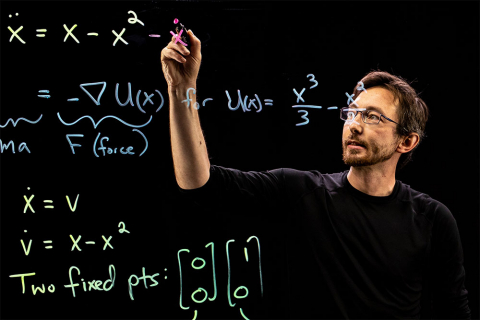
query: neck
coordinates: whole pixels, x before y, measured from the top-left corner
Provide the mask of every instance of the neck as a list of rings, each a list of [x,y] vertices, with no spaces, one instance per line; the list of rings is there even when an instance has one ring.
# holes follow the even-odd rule
[[[386,166],[383,164],[377,164],[377,165],[361,167],[351,167],[349,172],[347,178],[350,183],[355,189],[372,196],[387,196],[392,193],[395,185],[395,167],[390,166]]]

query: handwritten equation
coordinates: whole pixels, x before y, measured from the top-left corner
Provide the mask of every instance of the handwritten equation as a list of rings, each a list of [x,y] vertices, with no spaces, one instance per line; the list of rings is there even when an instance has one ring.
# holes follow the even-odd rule
[[[144,133],[139,129],[145,127],[152,121],[153,115],[151,115],[142,123],[132,123],[114,115],[107,115],[96,121],[89,115],[84,115],[78,118],[72,119],[61,112],[57,112],[56,115],[59,122],[65,126],[73,126],[83,120],[90,120],[94,129],[97,129],[100,124],[108,119],[114,120],[130,128],[141,136],[144,146],[140,147],[140,152],[135,152],[135,146],[106,146],[105,143],[111,139],[107,136],[101,136],[100,131],[93,142],[93,152],[96,157],[106,156],[111,154],[132,155],[142,156],[148,150],[148,140]],[[119,91],[120,84],[116,83],[115,90],[113,95],[119,107],[124,107],[128,105],[135,108],[143,114],[146,114],[146,107],[153,106],[153,112],[157,113],[162,109],[165,100],[161,92],[156,88],[153,92],[148,92],[138,89],[135,96],[132,93],[132,85],[129,81],[126,86],[126,100],[123,100]],[[81,90],[95,106],[101,106],[101,100],[107,88],[107,82],[103,82],[83,83],[78,86]],[[15,148],[15,142],[11,140],[7,143],[3,143],[0,138],[0,149],[1,154],[10,149],[12,153],[25,151],[30,154],[31,152],[26,142],[21,142],[17,148]],[[35,119],[29,119],[22,117],[15,120],[11,118],[7,120],[4,124],[0,123],[0,130],[10,125],[16,127],[22,122],[32,125],[38,124],[44,117],[42,113]],[[78,141],[78,138],[83,138],[84,134],[79,133],[66,134],[66,141],[72,153],[75,154],[75,149],[83,146],[78,143],[74,143],[73,140]],[[38,99],[54,99],[52,90],[42,89],[37,92]],[[80,101],[80,97],[69,97],[64,99],[69,103],[75,103]],[[91,93],[96,89],[101,89],[98,94]]]
[[[104,157],[108,155],[135,155],[142,156],[147,150],[149,145],[147,137],[140,129],[151,123],[153,117],[151,113],[142,123],[133,123],[114,115],[106,115],[97,121],[87,114],[76,119],[57,111],[56,115],[58,120],[62,125],[70,127],[85,119],[90,121],[94,129],[98,129],[99,125],[108,119],[112,119],[130,128],[142,138],[143,146],[122,145],[122,142],[109,142],[111,138],[98,132],[92,144],[94,157]],[[129,81],[125,87],[127,93],[120,93],[120,83],[116,83],[114,92],[112,94],[118,106],[123,107],[129,106],[134,107],[141,113],[146,114],[145,107],[152,107],[154,113],[158,113],[165,104],[165,97],[158,88],[148,92],[138,88],[136,93],[132,93],[132,85]],[[264,106],[273,106],[274,99],[261,99],[258,94],[254,93],[254,98],[249,99],[248,95],[242,96],[241,90],[237,90],[237,99],[236,106],[232,105],[233,100],[229,91],[225,89],[226,107],[231,111],[241,110],[245,112],[254,111],[258,113],[264,110]],[[100,106],[107,87],[107,82],[101,82],[83,83],[78,86],[95,106]],[[291,108],[298,108],[304,121],[296,124],[296,126],[303,126],[309,123],[308,113],[307,109],[322,109],[321,105],[306,104],[303,94],[307,91],[305,87],[300,90],[293,88],[293,92],[296,97],[296,104]],[[5,143],[0,138],[0,153],[10,150],[13,155],[15,151],[31,153],[26,142],[21,142],[16,149],[13,139]],[[4,123],[0,123],[0,130],[9,126],[17,127],[21,121],[31,125],[37,124],[44,118],[42,113],[35,119],[29,119],[22,117],[15,119],[10,118]],[[198,110],[200,106],[205,107],[207,102],[212,103],[213,98],[206,98],[201,102],[192,103],[196,90],[189,87],[186,92],[186,99],[182,101],[188,107],[193,107]],[[67,144],[74,155],[76,148],[81,148],[80,139],[85,137],[83,133],[70,133],[65,135]],[[40,89],[37,93],[38,99],[52,99],[53,92],[48,89]],[[319,85],[313,74],[308,74],[307,79],[314,84],[307,89],[314,89]],[[358,107],[357,103],[359,96],[354,102],[353,95],[344,92],[348,99],[347,106],[353,104]],[[75,103],[81,100],[78,95],[77,97],[63,97],[64,101]],[[366,91],[362,82],[358,82],[360,91]],[[338,106],[330,106],[326,110],[337,110]],[[99,94],[93,94],[93,89],[100,89]]]
[[[306,121],[299,123],[297,123],[296,126],[303,126],[309,124],[308,114],[309,114],[307,110],[298,110],[298,113],[302,113],[304,114],[300,117]],[[300,108],[305,109],[309,108],[314,109],[322,109],[322,106],[316,105],[301,104],[297,104],[292,106],[292,108]],[[299,93],[294,87],[293,91],[296,96],[297,103],[302,102],[306,103],[302,96],[307,88],[303,88]],[[347,107],[351,103],[358,107],[357,101],[361,98],[358,97],[354,102],[353,97],[354,94],[349,95],[347,91],[345,93],[348,99],[347,102]],[[308,80],[314,84],[308,88],[312,89],[318,86],[318,82],[315,80],[315,76],[312,74],[308,74],[307,78],[312,77]],[[358,82],[360,85],[358,90],[367,92],[362,81]],[[336,106],[327,107],[327,110],[336,110],[339,108]]]
[[[83,275],[85,267],[71,263],[57,281],[45,281],[45,274],[31,266],[31,261],[36,257],[32,253],[46,252],[64,255],[66,251],[85,260],[85,254],[119,250],[114,242],[117,237],[128,239],[136,232],[131,232],[124,221],[120,221],[116,226],[115,232],[83,235],[78,233],[71,233],[55,239],[39,236],[30,236],[29,230],[24,230],[19,238],[17,250],[21,250],[27,269],[9,274],[13,287],[23,294],[31,296],[48,295],[55,296],[56,292],[63,291],[67,294],[71,294],[72,299],[85,296],[94,291],[108,292],[117,288],[124,291],[130,300],[135,300],[140,291],[165,285],[168,280],[178,283],[178,307],[184,311],[191,310],[193,320],[200,316],[197,305],[205,303],[213,303],[221,292],[225,293],[230,308],[238,307],[238,312],[245,319],[249,319],[244,311],[237,303],[250,296],[252,288],[244,285],[232,286],[232,279],[237,283],[241,280],[245,281],[246,272],[232,272],[232,258],[237,263],[243,260],[251,271],[249,277],[255,276],[249,282],[258,292],[257,296],[263,298],[264,293],[260,239],[252,234],[244,243],[231,239],[225,242],[223,259],[216,250],[215,242],[209,242],[204,245],[205,251],[195,252],[186,247],[176,250],[176,262],[178,266],[178,273],[172,277],[172,268],[161,267],[162,271],[150,267],[141,266],[136,273],[120,273],[125,276],[125,280],[118,280],[118,267],[112,263],[108,263],[108,268],[98,274],[87,269],[87,276]],[[77,215],[82,206],[83,196],[79,193],[72,195],[64,194],[60,197],[44,196],[39,199],[28,186],[27,191],[22,196],[24,201],[21,214],[31,217],[44,214],[52,210],[68,211],[72,216]],[[218,288],[217,280],[219,270],[214,263],[226,258],[226,291]],[[192,282],[201,279],[201,284],[192,289]],[[63,242],[57,250],[58,242]],[[119,284],[120,281],[127,285]],[[142,292],[141,297],[147,292]]]
[[[80,247],[82,235],[73,236],[71,233],[69,237],[72,243],[71,250],[69,251],[82,251],[82,248]],[[109,235],[107,239],[106,236],[102,234],[100,239],[103,239],[103,252],[107,249],[114,249],[111,241],[112,241],[113,236]],[[28,245],[27,247],[23,239],[19,239],[25,256],[29,256],[32,246],[33,239],[29,239]],[[44,249],[48,250],[53,249],[53,240],[43,240]],[[123,222],[118,223],[119,229],[119,233],[131,233],[125,229],[125,223]],[[89,239],[89,241],[83,241],[83,244],[88,245],[96,245],[96,242]],[[27,229],[23,231],[27,234]]]
[[[24,214],[28,211],[32,213],[35,213],[35,211],[32,204],[33,199],[36,195],[32,194],[27,198],[27,195],[24,195],[23,197],[25,201],[25,204],[23,212]],[[71,200],[69,196],[68,195],[64,196],[66,197],[66,201],[71,212],[75,212],[76,211],[79,198],[79,194],[78,193],[76,199],[75,197],[75,202],[73,202],[73,206]],[[48,199],[50,200],[43,200],[43,203],[45,203],[44,208],[47,209],[54,209],[53,200]],[[30,190],[30,187],[27,187],[27,190]]]
[[[25,195],[23,197],[25,201],[23,212],[25,214],[35,214],[34,203],[32,203],[34,199],[35,195],[31,193],[29,196]],[[66,201],[65,201],[68,206],[69,210],[73,213],[77,210],[80,194],[77,194],[74,201],[67,195],[65,195]],[[70,251],[78,250],[76,251],[83,251],[80,247],[80,241],[83,235],[74,236],[70,233],[69,237],[73,243]],[[24,239],[20,239],[20,242],[25,255],[25,256],[29,256],[32,246],[33,239],[28,239],[28,245],[26,245]],[[113,236],[108,236],[108,238],[102,234],[100,238],[104,240],[103,246],[103,250],[106,250],[107,248],[114,249],[114,248],[111,242]],[[43,209],[51,210],[55,210],[54,201],[50,199],[42,200],[43,204]],[[121,234],[126,233],[130,233],[126,228],[125,223],[121,221],[118,225],[118,232]],[[53,240],[43,240],[44,248],[48,250],[53,248]],[[96,241],[84,241],[83,243],[86,245],[97,245]],[[27,229],[23,231],[27,234]],[[26,189],[30,190],[30,186]]]
[[[73,298],[92,291],[101,291],[108,292],[115,287],[117,280],[117,271],[114,264],[109,264],[107,280],[91,279],[85,279],[82,275],[81,269],[76,266],[70,266],[65,276],[66,284],[42,283],[35,283],[36,271],[18,273],[9,275],[10,278],[20,280],[18,285],[23,295],[26,293],[26,287],[30,286],[33,297],[39,293],[44,294],[48,293],[52,294],[56,292],[57,287],[69,290]],[[201,270],[207,266],[207,260],[201,257],[187,258],[191,252],[187,247],[177,251],[178,272],[178,279],[180,288],[178,302],[181,310],[189,310],[193,304],[201,304],[207,301],[212,302],[216,300],[218,291],[217,284],[217,270],[215,266],[215,246],[213,241],[205,245],[210,254],[212,292],[208,292],[205,288],[200,287],[192,292],[185,292],[184,273],[188,265],[194,270]],[[139,288],[141,281],[145,289],[157,286],[161,283],[159,277],[161,272],[151,273],[146,273],[146,268],[142,266],[140,274],[131,274],[126,281],[128,290],[125,292],[131,300],[135,300],[135,293]],[[237,275],[232,274],[229,244],[236,241],[231,239],[225,243],[226,257],[228,272],[226,293],[230,307],[235,307],[237,303],[234,299],[240,300],[248,297],[249,291],[247,286],[231,287],[232,277]],[[258,269],[258,282],[262,299],[263,297],[263,278],[261,260],[260,240],[255,236],[251,236],[246,240],[246,244],[254,239],[256,244],[258,256],[258,265],[254,266]],[[71,251],[75,249],[79,251],[78,243],[81,237],[75,239],[70,235],[74,244]],[[248,248],[244,247],[245,262],[249,262]],[[248,319],[243,310],[240,306],[238,310],[243,319]],[[109,242],[111,238],[107,239],[103,238],[105,242],[104,249],[109,246],[113,249]],[[127,232],[124,223],[120,222],[121,228],[118,232]],[[168,280],[167,268],[163,268],[164,280]],[[193,319],[197,318],[198,310],[194,308],[193,313]],[[43,242],[50,247],[51,241],[47,240]]]
[[[23,34],[21,36],[20,32],[24,29],[23,24],[14,30],[15,27],[8,26],[7,28],[11,33],[9,40],[9,42],[16,41],[20,43],[25,45],[27,42],[22,38]],[[62,42],[66,42],[67,40],[77,42],[75,43],[80,44],[80,40],[75,36],[74,31],[78,26],[76,23],[70,26],[63,24],[63,28],[66,32]],[[126,28],[122,28],[122,31],[110,30],[114,37],[112,44],[112,46],[116,46],[119,41],[125,45],[130,44],[123,38]],[[145,25],[142,21],[137,18],[137,15],[133,10],[128,11],[128,15],[133,15],[133,17],[128,18],[127,22],[130,24],[135,24],[137,23],[145,27]],[[46,38],[48,30],[44,28],[40,28],[34,30],[36,38]],[[96,37],[100,36],[98,32],[89,32],[85,34],[89,37]],[[15,15],[9,14],[9,19],[19,17],[18,11]],[[149,34],[149,37],[156,38],[162,37],[157,34]]]

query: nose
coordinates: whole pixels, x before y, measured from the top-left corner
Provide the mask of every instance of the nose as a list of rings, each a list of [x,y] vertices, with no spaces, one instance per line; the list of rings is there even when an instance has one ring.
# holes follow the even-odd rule
[[[363,130],[363,124],[362,116],[361,112],[358,112],[354,119],[345,122],[345,125],[348,125],[351,132],[354,133],[361,133]]]

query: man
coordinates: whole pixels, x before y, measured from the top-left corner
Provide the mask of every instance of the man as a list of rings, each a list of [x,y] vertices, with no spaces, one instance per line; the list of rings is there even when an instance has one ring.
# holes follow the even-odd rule
[[[168,88],[170,103],[170,127],[175,176],[181,192],[206,206],[221,202],[231,207],[262,204],[287,208],[292,222],[303,235],[308,250],[301,257],[311,261],[308,276],[296,275],[298,281],[292,279],[292,289],[312,286],[317,295],[303,297],[292,312],[291,317],[354,318],[418,318],[429,314],[431,291],[435,318],[471,318],[464,281],[463,252],[456,222],[450,211],[441,203],[395,179],[396,168],[401,156],[406,157],[403,165],[410,160],[411,154],[423,137],[428,114],[427,106],[404,80],[384,72],[373,72],[366,75],[354,90],[354,102],[342,109],[340,117],[345,121],[342,138],[344,162],[351,167],[349,171],[333,174],[322,174],[317,171],[300,171],[292,169],[279,169],[263,172],[247,172],[210,165],[195,103],[195,95],[190,95],[191,101],[187,101],[187,89],[195,88],[201,60],[201,43],[190,29],[191,50],[172,41],[162,50],[161,61]]]

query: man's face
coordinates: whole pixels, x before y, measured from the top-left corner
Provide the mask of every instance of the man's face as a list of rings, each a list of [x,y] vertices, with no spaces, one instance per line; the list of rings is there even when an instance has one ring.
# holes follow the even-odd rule
[[[343,160],[347,166],[369,166],[389,160],[396,153],[396,149],[399,143],[399,138],[395,133],[397,124],[391,122],[381,117],[380,124],[367,124],[363,122],[361,113],[359,113],[353,121],[345,121],[342,140],[343,154]],[[355,101],[359,108],[373,109],[398,123],[398,117],[396,112],[397,108],[394,104],[394,97],[392,93],[386,89],[379,87],[373,87],[361,92]],[[363,146],[354,145],[350,144],[351,140],[361,144]],[[349,108],[357,108],[356,104],[351,103]]]

